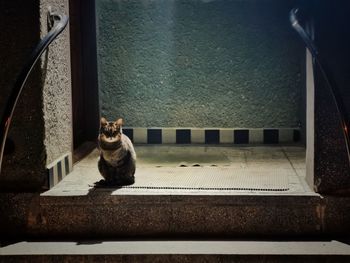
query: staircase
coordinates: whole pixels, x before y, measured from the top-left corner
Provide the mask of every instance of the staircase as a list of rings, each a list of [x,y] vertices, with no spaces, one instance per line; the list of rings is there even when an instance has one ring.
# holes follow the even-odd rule
[[[0,251],[0,262],[350,262],[350,247],[347,242],[335,241],[346,239],[350,229],[348,212],[350,207],[349,198],[333,197],[315,195],[226,195],[142,194],[119,195],[104,191],[93,191],[87,195],[77,196],[40,196],[33,194],[1,194],[1,199],[8,199],[8,207],[2,207],[1,212],[10,209],[19,211],[10,218],[11,222],[1,222],[2,226],[12,226],[1,230],[14,239],[22,241],[2,244]]]

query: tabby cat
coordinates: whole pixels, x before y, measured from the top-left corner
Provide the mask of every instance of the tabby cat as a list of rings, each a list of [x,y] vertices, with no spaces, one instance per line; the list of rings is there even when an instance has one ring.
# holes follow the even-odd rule
[[[119,119],[114,122],[108,122],[103,116],[100,121],[100,132],[98,138],[98,144],[100,151],[100,157],[98,163],[98,168],[100,173],[104,179],[94,184],[97,186],[115,186],[130,185],[135,182],[134,176],[136,168],[136,154],[132,142],[122,131],[123,120]]]

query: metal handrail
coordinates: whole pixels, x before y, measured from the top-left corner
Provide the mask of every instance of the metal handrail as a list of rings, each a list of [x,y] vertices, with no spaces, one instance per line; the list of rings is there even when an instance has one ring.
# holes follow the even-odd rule
[[[295,8],[290,11],[290,21],[292,26],[303,40],[307,48],[310,52],[313,58],[313,64],[318,66],[323,77],[326,83],[326,85],[330,90],[332,98],[335,104],[338,115],[339,116],[342,128],[342,132],[344,137],[347,153],[348,160],[350,165],[350,152],[349,123],[350,125],[348,118],[346,114],[345,108],[340,96],[337,88],[336,88],[334,83],[331,83],[329,76],[326,72],[325,67],[320,58],[319,53],[313,41],[302,26],[300,24],[298,19],[298,15],[299,9]]]
[[[9,129],[13,115],[15,109],[19,98],[30,73],[38,60],[43,53],[48,47],[66,27],[68,23],[68,16],[49,12],[48,15],[48,19],[49,27],[52,27],[50,31],[47,34],[37,45],[19,74],[5,106],[2,118],[1,119],[1,124],[0,137],[1,141],[0,156],[0,175],[1,173],[1,169],[6,140]]]

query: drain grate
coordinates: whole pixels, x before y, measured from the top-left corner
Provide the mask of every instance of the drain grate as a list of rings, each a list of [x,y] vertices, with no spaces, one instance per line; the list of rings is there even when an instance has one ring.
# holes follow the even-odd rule
[[[163,167],[158,169],[146,168],[139,169],[136,173],[136,181],[134,185],[122,187],[124,188],[139,189],[173,189],[196,190],[224,190],[259,191],[289,191],[288,180],[288,170],[284,169],[257,169],[241,168],[203,167],[186,167],[167,168]]]

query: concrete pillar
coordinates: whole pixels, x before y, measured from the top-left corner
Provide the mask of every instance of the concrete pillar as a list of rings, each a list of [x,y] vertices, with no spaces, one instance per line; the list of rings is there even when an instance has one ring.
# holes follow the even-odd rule
[[[19,100],[10,129],[9,136],[15,143],[15,149],[13,153],[5,156],[0,177],[0,189],[12,191],[41,191],[47,180],[47,164],[58,158],[63,154],[71,151],[72,140],[71,117],[71,97],[69,28],[67,27],[64,32],[49,48],[48,52],[44,53],[31,74]],[[57,0],[38,0],[26,1],[15,0],[11,1],[2,1],[0,11],[2,28],[0,37],[1,79],[0,113],[2,113],[4,103],[13,86],[19,72],[35,46],[47,32],[47,13],[49,5],[55,12],[68,14],[68,0],[61,1]]]
[[[323,75],[322,75],[318,66],[313,67],[311,55],[307,51],[307,129],[306,178],[308,183],[317,192],[323,194],[350,194],[350,168],[344,139],[340,119],[336,109],[336,105],[332,97],[332,94]]]

